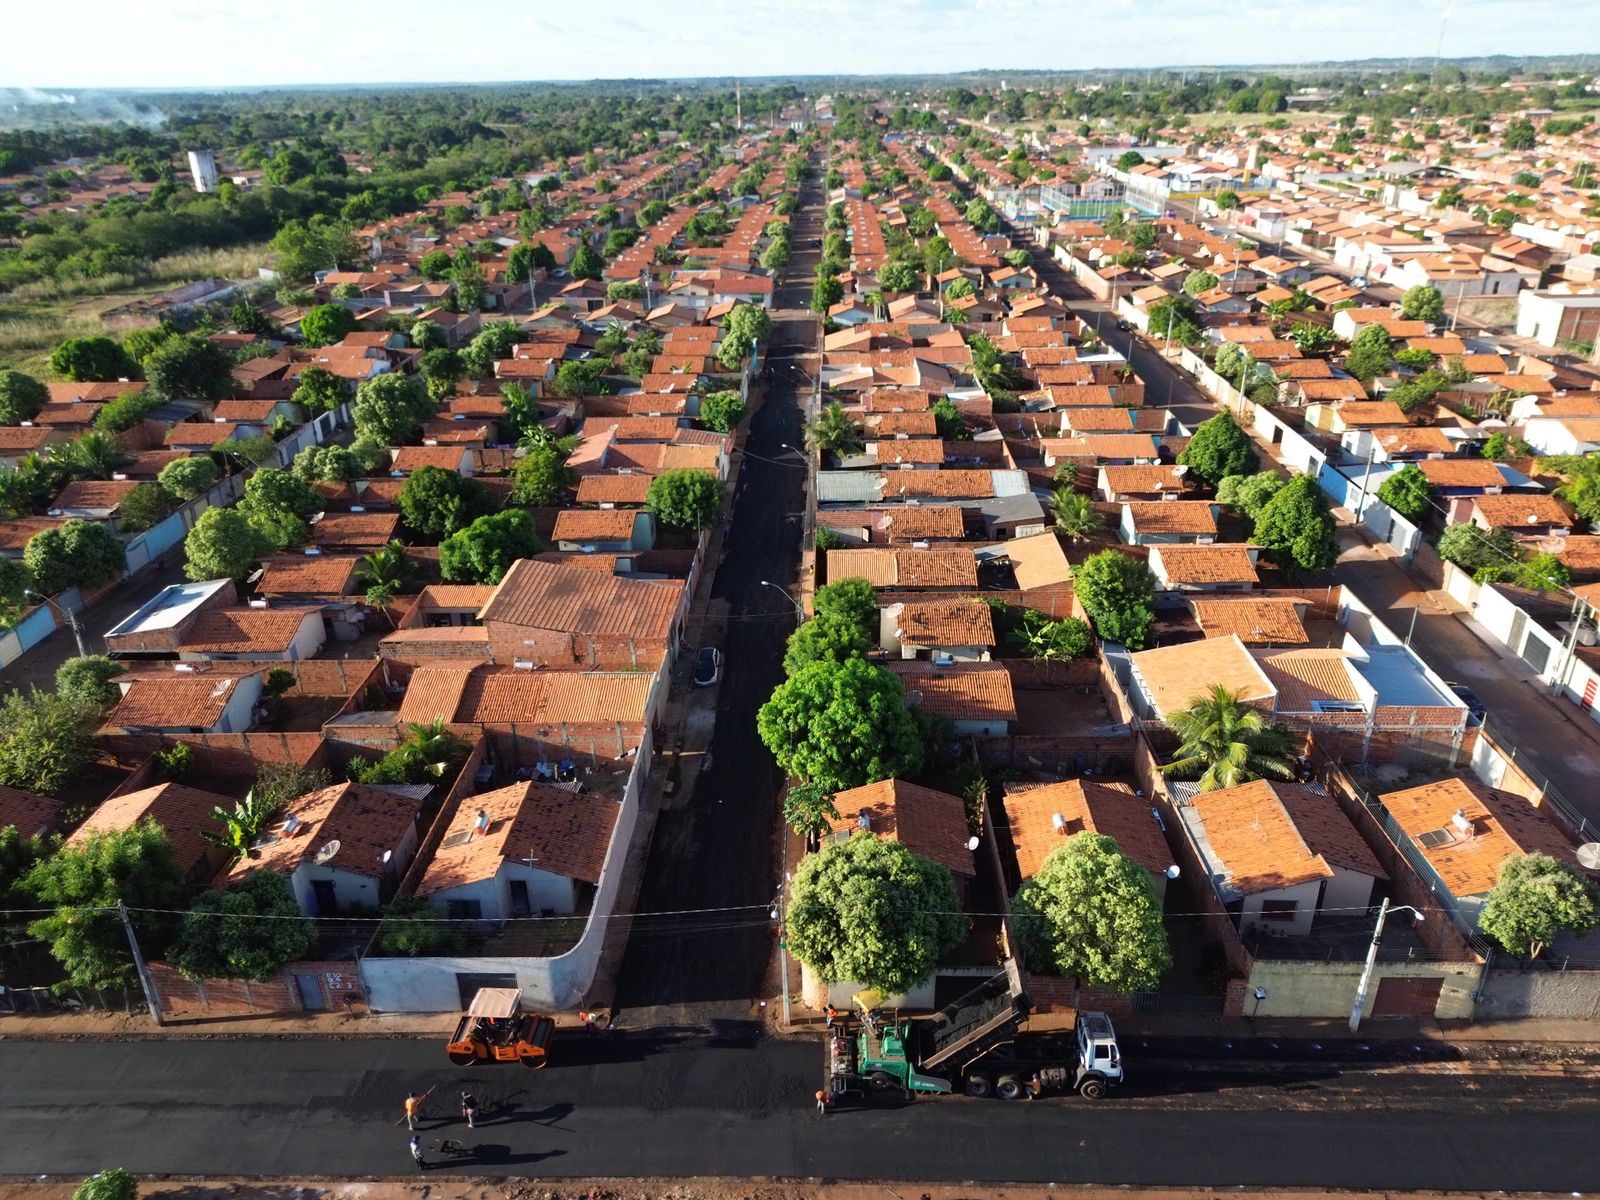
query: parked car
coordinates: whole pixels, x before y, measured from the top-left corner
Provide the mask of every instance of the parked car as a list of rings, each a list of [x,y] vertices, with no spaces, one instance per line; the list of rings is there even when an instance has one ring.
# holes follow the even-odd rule
[[[1449,684],[1451,690],[1468,708],[1470,717],[1474,722],[1481,723],[1486,715],[1486,707],[1481,699],[1466,684]]]
[[[1127,332],[1130,328],[1129,322],[1120,318],[1116,323],[1116,326],[1119,331]]]
[[[695,687],[710,687],[716,685],[720,680],[722,657],[718,649],[711,646],[703,646],[698,651],[695,660],[693,680]]]

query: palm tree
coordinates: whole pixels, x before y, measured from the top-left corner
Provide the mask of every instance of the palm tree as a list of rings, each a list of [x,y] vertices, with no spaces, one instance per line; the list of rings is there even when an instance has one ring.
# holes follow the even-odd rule
[[[865,444],[860,429],[849,417],[837,401],[832,401],[823,408],[818,419],[808,430],[808,439],[814,448],[843,457],[863,452]]]
[[[1067,536],[1073,542],[1085,541],[1101,529],[1105,519],[1095,508],[1089,497],[1063,486],[1052,494],[1051,507],[1056,529]]]
[[[881,321],[886,319],[884,292],[880,289],[875,289],[868,292],[866,297],[873,311],[875,318]]]
[[[132,461],[132,455],[118,438],[104,431],[95,430],[84,434],[74,441],[51,450],[51,461],[71,475],[85,479],[109,480],[114,472]]]
[[[783,816],[786,823],[799,835],[805,838],[808,848],[815,848],[821,838],[831,830],[831,821],[840,819],[831,794],[823,785],[812,782],[800,782],[791,786],[783,800]]]
[[[1600,473],[1586,471],[1576,475],[1556,489],[1556,495],[1570,505],[1580,518],[1589,521],[1592,527],[1600,522]]]
[[[395,538],[379,549],[361,558],[358,567],[363,581],[369,589],[388,588],[390,596],[403,591],[414,583],[417,575],[417,565],[407,552],[407,546],[401,541]]]
[[[408,757],[423,771],[437,777],[443,775],[449,762],[460,754],[464,748],[463,742],[448,731],[443,718],[436,718],[428,724],[409,723],[408,728],[409,736],[404,747]]]
[[[1266,777],[1292,779],[1289,735],[1281,726],[1269,725],[1263,711],[1241,701],[1239,693],[1217,683],[1206,693],[1195,698],[1187,709],[1169,717],[1167,723],[1181,740],[1173,760],[1160,768],[1163,773],[1184,777],[1198,777],[1201,791],[1219,790]]]

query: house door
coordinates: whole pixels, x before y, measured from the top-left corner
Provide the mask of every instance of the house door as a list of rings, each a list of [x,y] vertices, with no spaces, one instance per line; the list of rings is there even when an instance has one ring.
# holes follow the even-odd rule
[[[325,1011],[326,1007],[320,982],[317,975],[309,973],[296,973],[295,980],[302,1007],[307,1012]]]
[[[510,882],[510,894],[512,915],[516,917],[525,917],[531,915],[531,904],[529,888],[526,880],[515,879]]]
[[[337,912],[337,903],[333,880],[312,880],[314,901],[318,916],[331,916]]]
[[[1392,977],[1381,979],[1371,1009],[1371,1016],[1417,1016],[1432,1017],[1435,1013],[1444,981],[1439,977]]]

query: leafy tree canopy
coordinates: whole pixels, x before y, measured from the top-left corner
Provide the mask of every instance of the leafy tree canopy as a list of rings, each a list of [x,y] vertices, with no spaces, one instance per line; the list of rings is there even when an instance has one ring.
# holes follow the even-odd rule
[[[1248,435],[1240,428],[1230,413],[1224,411],[1202,423],[1179,456],[1179,462],[1188,465],[1196,476],[1215,487],[1225,476],[1249,474],[1258,467],[1259,459]]]
[[[1479,922],[1480,929],[1514,954],[1533,959],[1565,932],[1582,938],[1600,924],[1600,888],[1577,871],[1547,854],[1533,854],[1511,857],[1501,865],[1497,882],[1487,897]]]
[[[272,552],[273,546],[267,535],[235,508],[209,508],[199,519],[185,538],[186,574],[191,580],[202,581],[221,578],[242,579],[252,570],[257,562]]]
[[[520,509],[510,509],[481,516],[440,544],[440,566],[443,577],[448,581],[484,584],[497,584],[516,559],[530,558],[541,550],[542,546],[528,514]]]
[[[1132,649],[1144,649],[1154,626],[1153,608],[1155,580],[1147,565],[1115,549],[1108,549],[1091,556],[1073,570],[1074,591],[1102,639],[1123,644]]]
[[[103,524],[71,518],[58,526],[40,531],[29,540],[24,550],[23,560],[34,581],[34,587],[44,595],[54,595],[70,587],[94,588],[119,576],[125,568],[125,551],[122,541]]]
[[[58,668],[55,675],[56,693],[62,700],[87,712],[108,710],[120,699],[121,690],[113,680],[127,672],[126,667],[104,656],[86,655],[69,659]]]
[[[922,736],[915,718],[907,709],[901,680],[855,656],[843,662],[819,661],[805,667],[778,687],[758,712],[757,727],[764,743],[787,773],[837,791],[916,771],[923,758]]]
[[[1316,483],[1307,475],[1298,475],[1287,484],[1263,507],[1252,537],[1279,563],[1310,571],[1332,566],[1338,556],[1336,526],[1325,497]]]
[[[959,944],[967,928],[948,868],[912,854],[903,844],[863,833],[804,858],[796,871],[786,915],[786,930],[790,951],[828,983],[853,982],[898,996],[931,975],[940,957]]]
[[[274,978],[288,963],[308,957],[317,942],[313,923],[303,916],[285,877],[274,870],[260,870],[249,873],[237,886],[206,892],[197,898],[183,918],[168,961],[186,976],[199,979],[226,978],[265,982]]]
[[[304,314],[300,321],[302,337],[306,345],[316,347],[331,345],[342,341],[345,336],[357,329],[357,322],[351,310],[343,304],[328,303],[314,307]]]
[[[699,531],[714,521],[722,509],[724,494],[722,485],[711,472],[696,468],[675,468],[661,473],[652,480],[647,491],[646,507],[665,525],[673,528]]]
[[[407,527],[420,535],[436,539],[446,538],[470,525],[479,518],[496,512],[500,507],[492,492],[477,480],[437,467],[423,466],[408,476],[399,493],[398,501]]]

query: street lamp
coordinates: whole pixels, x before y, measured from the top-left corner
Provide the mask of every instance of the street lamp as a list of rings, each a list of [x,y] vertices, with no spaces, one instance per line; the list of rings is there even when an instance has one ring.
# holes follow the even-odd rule
[[[52,599],[42,594],[32,590],[26,590],[25,594],[36,598],[48,605],[56,612],[65,617],[74,635],[80,657],[87,656],[87,652],[80,627],[75,615],[72,611],[59,605]]]
[[[1386,918],[1391,911],[1407,911],[1412,913],[1416,923],[1421,924],[1425,919],[1425,913],[1411,906],[1397,906],[1391,910],[1389,898],[1385,898],[1381,904],[1364,968],[1359,981],[1349,1021],[1349,1030],[1354,1033],[1358,1029],[1374,970]]]
[[[762,579],[761,585],[778,591],[793,607],[800,621],[804,623],[805,617],[804,609],[787,590],[775,583]]]

